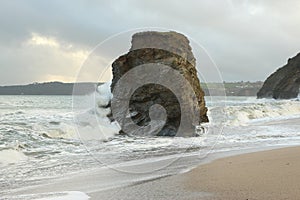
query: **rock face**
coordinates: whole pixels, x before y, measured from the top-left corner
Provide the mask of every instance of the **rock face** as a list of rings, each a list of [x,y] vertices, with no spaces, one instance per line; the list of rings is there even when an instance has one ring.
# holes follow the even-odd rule
[[[193,55],[191,47],[189,44],[189,40],[183,35],[176,32],[140,32],[142,33],[137,33],[132,36],[132,42],[131,40],[132,45],[130,49],[130,51],[131,51],[143,48],[148,48],[161,49],[177,54],[183,58],[187,59],[191,64],[195,66],[196,64],[196,60]]]
[[[151,67],[158,67],[162,65],[168,66],[177,71],[189,84],[192,88],[196,97],[194,100],[184,89],[179,91],[184,103],[180,103],[179,99],[173,93],[170,88],[163,85],[153,83],[144,85],[135,90],[129,99],[124,99],[124,103],[129,100],[129,110],[131,118],[135,124],[142,127],[148,125],[151,120],[149,114],[150,107],[157,104],[161,105],[166,111],[167,118],[163,128],[155,135],[162,136],[175,136],[181,123],[182,109],[186,118],[191,118],[185,128],[186,136],[192,136],[195,132],[194,126],[198,125],[202,122],[208,122],[207,109],[205,106],[204,93],[200,86],[200,84],[195,66],[195,59],[192,53],[188,40],[184,35],[174,32],[144,32],[133,35],[132,40],[132,47],[128,53],[119,57],[112,65],[113,71],[113,78],[111,86],[112,93],[116,85],[122,76],[134,68],[147,64],[151,64]],[[149,75],[144,73],[134,76],[132,81],[147,79]],[[170,71],[166,70],[162,70],[156,75],[162,79],[169,76]],[[176,78],[170,83],[179,88],[184,86]],[[188,110],[188,107],[197,107],[200,109],[193,109]],[[193,114],[197,115],[198,119],[192,118]],[[122,124],[122,129],[127,124]],[[192,113],[196,111],[198,113]]]
[[[280,68],[274,73],[270,75],[264,83],[262,87],[257,94],[258,99],[259,98],[265,98],[284,99],[288,99],[295,98],[298,96],[300,83],[300,53],[294,57],[289,59],[287,64],[284,66]]]

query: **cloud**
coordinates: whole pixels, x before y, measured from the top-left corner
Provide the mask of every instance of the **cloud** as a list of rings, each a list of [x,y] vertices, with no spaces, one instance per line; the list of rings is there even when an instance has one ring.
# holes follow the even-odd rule
[[[28,45],[46,46],[50,47],[59,48],[60,46],[60,44],[52,37],[48,37],[42,36],[36,33],[32,33],[32,36],[31,37],[27,42]]]
[[[4,73],[1,76],[1,84],[9,84],[28,83],[36,81],[40,82],[57,80],[70,82],[75,80],[76,73],[79,69],[82,63],[87,57],[89,52],[87,50],[77,49],[70,44],[58,41],[56,38],[44,36],[36,33],[32,33],[30,38],[24,41],[18,48],[9,50],[8,52],[6,48],[4,54],[0,55],[4,59],[1,59],[1,69]],[[4,51],[4,49],[0,49],[0,51]],[[12,64],[14,68],[10,68]]]
[[[244,80],[263,80],[271,73],[284,64],[288,58],[299,52],[300,18],[300,2],[291,0],[284,1],[240,0],[215,1],[207,0],[198,1],[194,0],[181,1],[177,0],[151,0],[88,1],[81,0],[75,1],[64,1],[54,0],[46,3],[38,0],[24,1],[11,0],[1,2],[0,9],[0,85],[7,84],[29,83],[36,81],[46,81],[54,79],[69,81],[75,79],[76,73],[88,52],[100,42],[112,35],[129,29],[143,27],[162,27],[179,31],[188,35],[203,46],[217,64],[225,81]],[[202,71],[206,66],[201,66]]]

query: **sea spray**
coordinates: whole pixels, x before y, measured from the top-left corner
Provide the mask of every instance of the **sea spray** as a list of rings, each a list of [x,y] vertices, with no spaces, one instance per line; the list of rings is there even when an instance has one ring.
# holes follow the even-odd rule
[[[86,97],[92,100],[89,102],[94,102],[94,106],[93,104],[90,105],[90,109],[76,116],[77,129],[79,134],[79,138],[83,140],[106,140],[110,138],[119,133],[120,128],[117,122],[112,122],[108,117],[111,112],[109,105],[112,95],[110,91],[110,82],[106,82],[108,83],[101,84],[94,93]]]

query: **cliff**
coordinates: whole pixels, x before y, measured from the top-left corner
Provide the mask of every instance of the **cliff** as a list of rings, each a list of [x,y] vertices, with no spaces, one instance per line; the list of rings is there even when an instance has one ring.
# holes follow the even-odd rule
[[[299,54],[292,58],[288,59],[288,63],[284,66],[280,68],[274,73],[269,76],[264,83],[262,87],[257,94],[258,99],[259,98],[265,98],[284,99],[288,99],[295,98],[298,96],[300,83],[300,52]]]

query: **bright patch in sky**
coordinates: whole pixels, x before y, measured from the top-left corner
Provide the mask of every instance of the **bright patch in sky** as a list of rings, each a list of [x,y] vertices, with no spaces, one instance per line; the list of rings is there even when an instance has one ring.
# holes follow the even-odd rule
[[[28,41],[28,44],[33,45],[42,45],[46,46],[55,47],[59,48],[60,46],[60,45],[56,40],[55,38],[43,36],[38,34],[39,33],[33,33],[32,32],[31,37]]]

